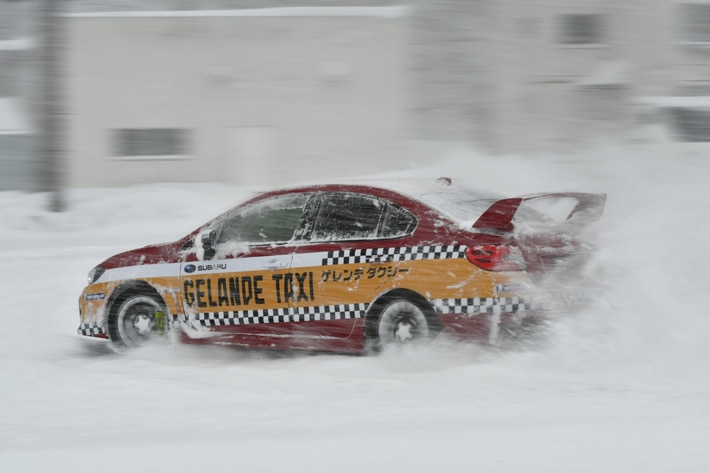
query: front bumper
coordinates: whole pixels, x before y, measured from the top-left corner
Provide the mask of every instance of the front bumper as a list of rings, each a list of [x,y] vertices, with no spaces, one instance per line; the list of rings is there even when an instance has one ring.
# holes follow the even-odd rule
[[[80,335],[101,338],[108,339],[107,329],[104,325],[97,322],[82,322],[76,332]]]

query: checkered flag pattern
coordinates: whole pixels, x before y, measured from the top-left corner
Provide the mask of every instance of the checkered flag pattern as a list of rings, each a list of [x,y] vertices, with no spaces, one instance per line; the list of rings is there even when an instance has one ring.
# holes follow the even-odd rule
[[[298,307],[293,317],[294,322],[350,319],[363,318],[367,310],[368,304],[363,303],[357,304],[344,304],[324,306]]]
[[[463,298],[443,299],[431,301],[442,314],[466,314],[473,315],[486,313],[492,314],[497,307],[502,313],[514,313],[519,311],[533,309],[531,304],[518,297],[504,297],[500,298]]]
[[[91,322],[89,323],[82,323],[77,331],[79,335],[90,336],[105,335],[106,333],[105,328],[96,322]]]
[[[178,327],[183,323],[187,322],[188,318],[187,314],[182,313],[184,314],[171,314],[170,321],[170,327],[173,328]]]
[[[289,309],[282,308],[278,309],[271,309],[224,312],[210,312],[196,314],[195,320],[204,326],[211,327],[217,326],[262,324],[273,323],[298,322],[329,320],[337,320],[359,318],[363,317],[367,310],[367,304],[346,304],[323,306],[299,307],[294,314],[289,314]]]
[[[425,245],[427,246],[407,247],[381,248],[358,249],[328,252],[328,256],[322,259],[322,265],[326,266],[330,265],[353,264],[376,262],[395,262],[415,260],[445,259],[460,258],[465,257],[465,252],[466,246],[458,245]]]
[[[195,318],[199,323],[205,326],[249,325],[271,323],[282,323],[288,321],[288,309],[259,309],[257,310],[214,312],[197,313]]]

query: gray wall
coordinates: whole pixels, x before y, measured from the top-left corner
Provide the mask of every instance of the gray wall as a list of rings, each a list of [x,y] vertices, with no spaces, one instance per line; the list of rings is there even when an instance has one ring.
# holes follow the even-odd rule
[[[407,70],[410,74],[409,82],[408,119],[405,139],[438,142],[472,142],[484,143],[489,135],[486,129],[491,110],[488,99],[490,86],[489,70],[485,66],[485,37],[491,26],[486,18],[486,12],[492,0],[413,0],[405,2],[393,2],[389,0],[310,0],[306,2],[294,0],[203,0],[197,1],[173,0],[63,0],[68,12],[84,12],[128,10],[222,9],[261,8],[308,5],[315,6],[386,6],[394,4],[406,4],[414,6],[407,40],[410,46]],[[0,29],[12,30],[12,36],[19,32],[36,36],[38,27],[35,20],[38,0],[26,0],[18,2],[0,2]],[[34,71],[37,51],[33,51],[19,64],[21,81],[12,86],[14,91],[19,87],[21,96],[25,98],[29,111],[36,106],[37,75]]]
[[[246,18],[229,16],[185,17],[69,17],[70,30],[68,80],[70,120],[70,186],[97,186],[158,181],[216,181],[260,185],[279,185],[402,167],[407,133],[407,17],[394,18],[335,16]],[[111,145],[112,131],[130,128],[184,128],[192,131],[192,154],[185,159],[155,160],[118,159]],[[244,159],[229,150],[234,129],[262,127],[273,131],[274,160],[268,164],[268,182],[240,182],[234,160]],[[242,162],[248,171],[253,163]]]
[[[487,43],[494,27],[489,14],[498,1],[494,0],[302,0],[201,0],[197,2],[184,0],[71,0],[70,5],[71,11],[165,10],[265,8],[290,6],[371,6],[408,5],[413,6],[409,37],[411,58],[408,67],[411,74],[412,94],[410,102],[411,116],[409,139],[431,141],[477,143],[486,146],[490,140],[487,126],[490,121],[491,108],[490,99],[492,79],[489,63],[491,51]]]

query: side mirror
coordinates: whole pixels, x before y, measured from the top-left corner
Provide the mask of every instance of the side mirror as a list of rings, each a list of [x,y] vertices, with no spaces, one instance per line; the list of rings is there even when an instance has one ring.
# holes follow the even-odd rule
[[[204,249],[203,258],[205,260],[211,260],[215,256],[216,250],[215,248],[217,243],[217,230],[213,230],[201,234],[201,244],[203,251]]]

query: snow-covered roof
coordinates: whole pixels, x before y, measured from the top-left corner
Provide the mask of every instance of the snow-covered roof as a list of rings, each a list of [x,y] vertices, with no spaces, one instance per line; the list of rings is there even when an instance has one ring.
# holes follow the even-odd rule
[[[14,38],[16,39],[0,40],[0,51],[17,50],[25,50],[32,49],[35,45],[35,41],[31,38]]]
[[[29,133],[29,127],[19,99],[15,98],[0,98],[0,135],[15,134],[25,134]]]
[[[710,96],[646,96],[636,98],[635,101],[637,104],[642,105],[660,108],[710,108]]]
[[[123,18],[138,17],[142,18],[187,17],[364,17],[387,18],[399,18],[409,15],[410,6],[387,6],[385,7],[291,7],[230,10],[183,10],[161,11],[124,11],[76,13],[66,15],[72,18]]]
[[[342,184],[361,185],[391,190],[423,203],[437,210],[462,225],[462,228],[469,228],[491,204],[497,200],[504,198],[504,196],[486,189],[473,189],[458,185],[447,177],[432,179],[401,179],[397,180],[383,179],[348,179],[336,181]]]

